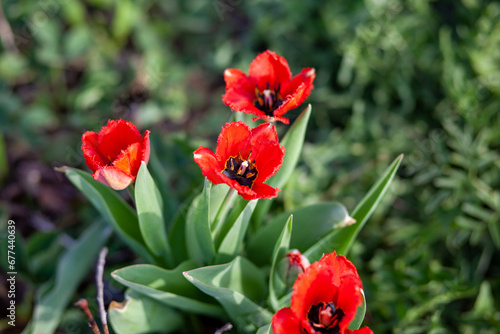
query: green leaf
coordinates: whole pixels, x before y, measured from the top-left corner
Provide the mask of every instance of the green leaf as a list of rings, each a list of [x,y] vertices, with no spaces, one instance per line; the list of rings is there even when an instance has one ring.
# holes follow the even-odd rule
[[[294,122],[281,141],[281,144],[285,147],[286,151],[282,165],[276,174],[270,178],[267,184],[273,187],[283,188],[291,175],[297,164],[301,154],[306,132],[307,126],[311,113],[312,106],[309,104]],[[272,201],[268,200],[269,201],[261,201],[261,204],[257,208],[255,214],[255,219],[258,225],[268,211]]]
[[[168,270],[155,266],[146,264],[129,266],[112,272],[111,275],[117,281],[131,289],[171,307],[177,308],[185,311],[203,314],[211,316],[221,316],[223,313],[219,306],[212,303],[213,301],[193,286],[183,277],[182,272],[195,268],[196,264],[190,260],[182,263],[174,269]]]
[[[231,188],[228,185],[224,184],[219,184],[217,185],[213,185],[211,189],[210,196],[210,220],[211,224],[213,223],[219,210],[224,202],[225,199],[227,195]]]
[[[189,257],[187,252],[186,237],[186,228],[185,223],[187,219],[187,215],[191,204],[196,199],[195,194],[193,194],[180,205],[168,231],[169,242],[172,248],[173,254],[177,263],[180,263],[187,260]]]
[[[215,253],[210,226],[210,206],[211,182],[205,178],[204,186],[202,194],[194,200],[189,209],[186,221],[186,244],[189,257],[199,265],[207,264],[212,260]]]
[[[307,250],[304,254],[311,262],[319,260],[323,254],[333,252],[335,249],[338,254],[346,255],[350,248],[355,238],[375,209],[388,189],[403,159],[403,155],[398,156],[387,169],[384,174],[372,187],[362,200],[353,211],[352,216],[356,221],[356,223],[338,230],[335,230],[331,232]]]
[[[118,334],[135,334],[157,332],[166,333],[173,332],[181,328],[183,324],[182,316],[177,312],[171,308],[139,293],[133,290],[128,290],[125,295],[125,301],[122,303],[111,303],[108,312],[109,319],[114,331]]]
[[[238,327],[243,332],[255,332],[257,328],[271,322],[272,313],[256,304],[253,300],[262,300],[265,295],[266,286],[264,276],[261,272],[254,264],[242,257],[236,257],[232,262],[222,265],[209,266],[188,271],[183,274],[189,281],[205,293],[217,299],[223,307],[231,319]]]
[[[287,181],[292,174],[299,160],[301,154],[306,132],[307,126],[311,113],[311,106],[310,103],[299,116],[287,132],[281,141],[281,144],[285,147],[286,151],[283,163],[277,173],[273,176],[270,179],[267,183],[271,186],[280,188],[284,187]]]
[[[493,293],[491,288],[491,284],[487,281],[483,281],[480,286],[478,294],[473,308],[473,312],[476,316],[484,318],[487,317],[493,317],[495,312],[495,297]]]
[[[362,303],[358,308],[356,314],[354,318],[350,323],[348,327],[351,330],[356,330],[360,328],[365,316],[366,310],[366,302],[365,295],[363,289],[361,289],[362,299]]]
[[[248,225],[254,209],[257,203],[257,200],[246,202],[246,205],[222,241],[217,253],[217,261],[218,263],[230,261],[237,255],[241,248],[242,243],[248,227]]]
[[[272,327],[271,329],[271,324],[268,324],[259,328],[256,334],[273,334]]]
[[[328,202],[315,204],[296,209],[290,212],[280,214],[275,217],[266,225],[260,228],[248,243],[247,252],[249,258],[258,265],[263,265],[269,262],[271,259],[273,247],[281,232],[288,217],[293,213],[294,227],[290,243],[290,248],[299,250],[303,252],[337,227],[350,219],[347,209],[341,204],[336,202]]]
[[[27,326],[23,333],[52,333],[57,329],[63,313],[69,303],[81,281],[87,276],[97,260],[98,253],[105,243],[111,233],[111,229],[106,227],[102,224],[94,224],[87,229],[70,249],[63,255],[58,264],[54,285],[48,290],[44,289],[50,286],[48,283],[38,290],[38,300],[35,306],[31,322],[31,326]],[[43,289],[46,293],[40,293]]]
[[[139,226],[137,215],[132,209],[115,191],[101,183],[93,179],[89,173],[76,169],[67,167],[63,167],[62,169],[70,181],[82,192],[98,211],[113,227],[117,233],[130,248],[145,260],[149,262],[153,262],[153,258],[147,250]]]
[[[278,273],[277,269],[279,261],[285,256],[289,249],[292,232],[293,215],[290,215],[280,236],[276,242],[273,253],[273,259],[270,273],[269,282],[269,302],[275,312],[280,309],[276,289],[278,277]]]
[[[138,217],[140,230],[145,242],[147,246],[155,256],[164,259],[169,266],[173,266],[174,261],[169,243],[168,242],[163,215],[163,202],[159,191],[148,170],[145,162],[141,162],[141,166],[138,173],[135,186],[135,201]]]

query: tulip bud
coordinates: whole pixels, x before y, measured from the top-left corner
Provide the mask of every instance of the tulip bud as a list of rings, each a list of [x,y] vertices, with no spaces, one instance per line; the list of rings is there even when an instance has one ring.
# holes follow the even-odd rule
[[[292,250],[286,254],[286,259],[281,263],[280,270],[281,276],[286,283],[288,287],[292,286],[299,274],[303,273],[310,265],[309,260],[297,250]]]

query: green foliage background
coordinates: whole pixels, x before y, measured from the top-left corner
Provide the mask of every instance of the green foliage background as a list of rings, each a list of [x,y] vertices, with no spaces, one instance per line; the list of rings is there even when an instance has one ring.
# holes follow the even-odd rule
[[[405,153],[403,167],[388,196],[361,233],[350,256],[358,268],[364,284],[368,307],[365,323],[377,333],[499,333],[500,327],[499,297],[500,293],[500,154],[500,2],[471,0],[356,1],[200,0],[171,1],[134,0],[21,0],[2,2],[3,12],[13,31],[17,53],[4,42],[0,60],[0,141],[1,215],[15,218],[26,242],[26,256],[17,262],[22,268],[24,296],[18,319],[28,320],[34,289],[53,275],[55,268],[54,258],[66,248],[65,238],[75,238],[97,215],[67,182],[50,169],[60,164],[86,168],[79,148],[81,134],[88,129],[96,131],[110,119],[124,118],[152,131],[155,156],[151,160],[154,175],[186,199],[202,184],[202,176],[192,159],[192,150],[202,144],[210,147],[231,112],[220,102],[224,90],[223,71],[229,67],[245,70],[256,54],[270,48],[287,59],[294,74],[304,67],[316,68],[315,88],[308,100],[314,107],[300,165],[273,207],[276,213],[317,201],[338,200],[352,210],[368,188],[399,153]],[[126,252],[112,260],[109,271],[132,259]],[[65,319],[79,318],[69,309]],[[180,203],[167,203],[174,210]]]

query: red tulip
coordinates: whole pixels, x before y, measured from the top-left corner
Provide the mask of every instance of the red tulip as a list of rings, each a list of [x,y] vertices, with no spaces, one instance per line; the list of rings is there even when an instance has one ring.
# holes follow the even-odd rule
[[[142,161],[148,163],[150,152],[149,130],[146,130],[144,138],[132,123],[122,120],[109,120],[107,125],[103,127],[99,133],[88,131],[82,136],[82,149],[87,165],[92,171],[93,178],[116,190],[122,190],[135,181],[139,169]]]
[[[315,77],[315,70],[312,68],[305,68],[297,75],[292,78],[291,72],[287,62],[284,58],[271,51],[267,51],[258,55],[250,64],[248,76],[238,69],[226,69],[224,76],[226,84],[226,92],[223,97],[223,101],[226,105],[230,106],[232,110],[256,115],[255,120],[260,118],[270,121],[278,120],[288,125],[289,120],[281,116],[288,111],[297,107],[307,98],[313,87],[312,83]]]
[[[215,153],[207,148],[200,146],[194,153],[194,159],[201,169],[204,176],[208,178],[213,184],[225,183],[237,191],[245,200],[276,197],[279,190],[263,183],[278,171],[282,163],[285,150],[279,143],[275,126],[271,124],[263,124],[251,130],[244,122],[226,123],[219,136]]]
[[[349,324],[355,317],[358,307],[362,302],[362,284],[354,265],[343,256],[337,256],[335,252],[324,256],[318,261],[309,266],[304,273],[299,275],[293,286],[291,301],[291,306],[280,310],[272,317],[272,327],[275,334],[313,334],[317,333],[330,334],[341,334],[348,333],[367,334],[374,333],[367,327],[352,331],[347,328]]]

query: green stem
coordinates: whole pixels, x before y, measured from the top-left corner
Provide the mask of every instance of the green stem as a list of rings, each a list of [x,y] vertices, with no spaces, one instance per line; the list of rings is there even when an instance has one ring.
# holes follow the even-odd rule
[[[231,208],[235,198],[235,194],[238,192],[235,189],[231,188],[227,194],[216,215],[213,222],[212,227],[212,231],[215,236],[216,240],[219,233],[220,234],[222,226],[225,225],[220,223],[225,219],[230,208]]]
[[[134,185],[131,183],[126,189],[126,191],[132,202],[134,207],[135,207],[135,198],[134,196],[135,192]]]

